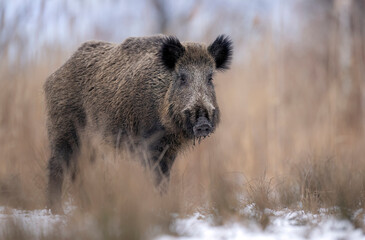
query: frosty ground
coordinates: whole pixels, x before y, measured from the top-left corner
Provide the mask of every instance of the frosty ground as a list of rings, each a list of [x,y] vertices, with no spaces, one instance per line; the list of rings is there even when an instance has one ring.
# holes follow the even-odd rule
[[[250,220],[235,220],[229,221],[222,225],[217,225],[209,215],[204,215],[198,212],[186,218],[181,218],[175,215],[175,220],[170,227],[170,231],[176,233],[174,236],[170,235],[159,235],[155,240],[186,239],[288,239],[365,239],[365,237],[361,229],[356,229],[349,221],[337,218],[332,215],[327,214],[327,210],[322,209],[319,214],[314,214],[301,211],[293,211],[287,210],[275,211],[267,209],[265,212],[270,218],[270,224],[264,229],[254,221]],[[9,223],[15,224],[36,237],[40,237],[49,234],[56,227],[62,229],[62,226],[66,226],[70,212],[65,215],[52,215],[47,209],[28,211],[0,207],[0,235],[6,233]],[[254,208],[251,204],[241,211],[247,216],[255,214]]]

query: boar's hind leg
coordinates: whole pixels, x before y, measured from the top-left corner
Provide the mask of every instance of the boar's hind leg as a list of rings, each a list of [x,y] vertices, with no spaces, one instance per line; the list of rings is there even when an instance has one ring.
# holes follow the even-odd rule
[[[51,149],[52,153],[48,163],[49,176],[48,185],[48,196],[49,206],[53,213],[63,213],[61,202],[62,192],[62,187],[64,176],[64,171],[70,166],[70,162],[73,155],[74,155],[78,145],[78,139],[75,129],[62,137],[54,140]]]

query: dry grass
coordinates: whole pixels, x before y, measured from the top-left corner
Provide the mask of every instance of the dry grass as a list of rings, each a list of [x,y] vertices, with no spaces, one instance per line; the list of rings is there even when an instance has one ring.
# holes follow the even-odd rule
[[[320,51],[314,46],[282,41],[278,43],[269,37],[252,47],[250,57],[241,63],[236,63],[230,71],[217,77],[215,82],[222,115],[222,124],[213,136],[180,155],[173,168],[169,192],[162,196],[154,189],[149,172],[143,168],[130,156],[104,146],[97,149],[98,156],[95,162],[90,163],[90,149],[86,146],[82,151],[79,162],[81,170],[75,183],[65,182],[64,202],[71,201],[77,208],[70,217],[67,236],[53,234],[59,238],[98,239],[145,239],[163,232],[171,233],[169,227],[175,213],[184,216],[198,211],[215,216],[217,225],[231,218],[247,218],[238,212],[244,205],[253,203],[258,213],[256,220],[264,227],[271,223],[264,209],[297,208],[315,212],[323,207],[334,208],[334,214],[350,219],[357,226],[362,227],[362,223],[353,218],[353,211],[364,207],[365,187],[365,149],[363,105],[364,101],[364,55],[354,54],[349,71],[354,84],[351,95],[343,94],[337,64],[332,60],[337,57],[336,47],[332,46]],[[44,60],[12,72],[7,66],[0,69],[0,205],[26,209],[45,208],[46,163],[49,152],[45,130],[45,118],[42,85],[46,78],[63,60],[53,65]],[[4,235],[4,239],[29,239],[29,234],[14,226]],[[356,51],[364,52],[365,45],[357,45]],[[55,236],[44,236],[44,239],[51,239]],[[364,36],[356,36],[361,38],[364,43]]]

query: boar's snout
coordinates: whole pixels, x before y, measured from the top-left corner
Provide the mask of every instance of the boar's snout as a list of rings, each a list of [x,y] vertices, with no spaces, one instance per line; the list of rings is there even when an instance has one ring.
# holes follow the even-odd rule
[[[212,132],[213,128],[212,126],[206,117],[199,117],[197,120],[197,121],[193,128],[194,136],[197,137],[205,137],[209,135]]]
[[[190,134],[189,135],[190,138],[202,138],[206,137],[212,133],[214,132],[216,124],[217,115],[217,111],[213,108],[208,110],[206,107],[202,106],[195,106],[195,107],[183,110],[183,114],[185,118],[185,131]]]

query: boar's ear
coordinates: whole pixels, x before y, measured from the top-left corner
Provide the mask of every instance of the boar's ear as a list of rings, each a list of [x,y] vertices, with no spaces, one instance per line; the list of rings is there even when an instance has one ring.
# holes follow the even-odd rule
[[[217,71],[218,70],[223,70],[228,69],[232,58],[233,48],[231,39],[227,36],[223,35],[219,35],[211,45],[209,45],[208,50],[209,52],[213,57],[215,61]]]
[[[167,68],[171,70],[175,68],[175,65],[178,59],[182,56],[185,51],[185,49],[177,38],[172,36],[167,37],[163,39],[162,47],[160,51],[160,56],[162,61]]]

